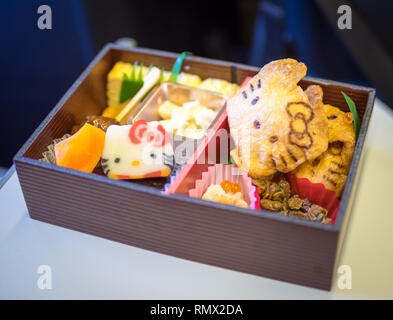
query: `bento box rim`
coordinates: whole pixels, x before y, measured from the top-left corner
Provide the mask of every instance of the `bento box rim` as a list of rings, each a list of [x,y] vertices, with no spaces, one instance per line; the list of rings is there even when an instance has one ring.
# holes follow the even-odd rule
[[[109,51],[114,50],[152,54],[175,58],[179,57],[177,53],[153,49],[143,48],[127,48],[111,43],[107,43],[99,52],[45,118],[20,149],[12,160],[17,164],[18,162],[45,169],[81,177],[82,178],[93,180],[109,185],[113,185],[124,188],[141,192],[153,194],[159,197],[171,197],[176,199],[194,204],[232,211],[234,213],[252,215],[265,219],[269,219],[290,224],[318,229],[329,232],[340,232],[345,213],[357,171],[374,103],[375,93],[375,89],[346,83],[311,77],[305,77],[306,80],[328,85],[335,85],[369,92],[368,100],[362,123],[351,166],[347,179],[350,183],[346,185],[342,197],[337,219],[335,224],[322,224],[289,216],[277,215],[265,210],[255,210],[206,201],[189,197],[185,195],[177,194],[173,194],[167,195],[160,191],[150,187],[131,183],[126,181],[116,180],[110,179],[104,176],[83,172],[43,162],[36,159],[25,157],[24,154],[44,128],[61,108],[71,95],[87,77],[92,70],[97,64]],[[214,59],[195,56],[187,56],[184,61],[200,61],[227,66],[232,66],[247,69],[253,71],[258,72],[259,68],[247,65]],[[351,188],[347,187],[351,184]],[[356,163],[353,162],[355,158]]]

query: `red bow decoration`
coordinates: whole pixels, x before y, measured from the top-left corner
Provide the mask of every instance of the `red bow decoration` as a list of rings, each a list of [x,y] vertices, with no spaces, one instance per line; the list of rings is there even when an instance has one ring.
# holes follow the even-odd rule
[[[139,144],[144,140],[151,144],[155,147],[162,147],[167,144],[170,140],[169,134],[165,130],[161,124],[158,124],[155,129],[149,128],[148,123],[144,120],[137,120],[131,127],[129,133],[129,138],[133,144]]]

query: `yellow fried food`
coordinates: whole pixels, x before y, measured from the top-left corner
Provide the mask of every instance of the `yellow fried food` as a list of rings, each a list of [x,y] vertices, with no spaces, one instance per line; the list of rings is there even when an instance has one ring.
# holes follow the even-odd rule
[[[308,161],[297,168],[294,172],[297,177],[306,178],[315,183],[323,183],[328,190],[336,191],[337,196],[340,197],[347,178],[347,174],[349,169],[353,154],[355,145],[355,133],[353,125],[353,121],[351,113],[346,113],[335,107],[327,104],[323,105],[322,97],[323,97],[322,90],[319,86],[310,86],[306,91],[310,101],[315,104],[322,105],[328,120],[329,136],[329,142],[327,151],[317,158],[312,161]]]
[[[178,77],[177,79],[177,83],[188,86],[197,88],[198,87],[200,86],[202,82],[201,78],[197,75],[181,72]]]
[[[328,144],[328,124],[322,105],[313,108],[306,94],[297,84],[306,74],[307,69],[305,65],[292,59],[285,59],[272,62],[264,66],[256,76],[244,87],[239,89],[233,97],[228,101],[227,108],[230,129],[236,148],[231,152],[231,156],[238,166],[252,177],[257,178],[273,174],[278,171],[283,172],[290,172],[307,160],[313,160],[326,151]]]
[[[200,85],[199,88],[202,89],[211,91],[219,93],[227,97],[229,97],[233,95],[236,91],[238,89],[238,85],[221,79],[207,78],[209,79],[205,79]]]
[[[121,112],[124,107],[129,103],[131,99],[129,99],[120,104],[111,106],[104,109],[101,115],[101,116],[115,119],[117,115]]]

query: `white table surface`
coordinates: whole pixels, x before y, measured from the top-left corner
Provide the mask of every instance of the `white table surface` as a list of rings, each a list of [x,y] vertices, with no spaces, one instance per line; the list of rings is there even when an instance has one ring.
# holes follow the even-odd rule
[[[370,125],[366,148],[365,162],[343,250],[339,264],[349,265],[352,270],[352,290],[341,290],[336,286],[338,275],[336,275],[332,292],[323,291],[206,265],[147,251],[100,238],[33,220],[29,217],[17,177],[15,172],[0,190],[0,298],[5,299],[277,299],[340,299],[363,298],[393,298],[393,211],[392,207],[393,193],[393,113],[377,100]],[[52,290],[42,290],[38,288],[37,281],[40,276],[36,270],[41,265],[49,265],[52,272]]]

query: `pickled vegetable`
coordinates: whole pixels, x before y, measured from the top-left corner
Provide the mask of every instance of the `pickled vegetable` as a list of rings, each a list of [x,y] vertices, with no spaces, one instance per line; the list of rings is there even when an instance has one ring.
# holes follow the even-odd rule
[[[105,139],[105,132],[102,130],[86,123],[80,130],[70,137],[56,144],[54,148],[55,152],[55,157],[57,165],[90,173],[93,171],[100,159],[104,147]]]

